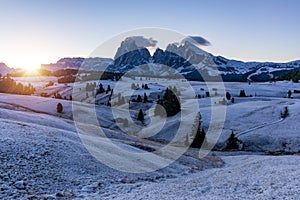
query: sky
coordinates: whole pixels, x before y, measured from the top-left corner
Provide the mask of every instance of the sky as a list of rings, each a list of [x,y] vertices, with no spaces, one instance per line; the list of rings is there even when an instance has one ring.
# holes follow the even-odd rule
[[[300,1],[296,0],[190,0],[183,1],[175,0],[126,0],[111,0],[107,1],[95,0],[51,0],[46,1],[40,0],[0,0],[0,62],[6,63],[9,67],[36,68],[42,63],[52,63],[63,57],[88,57],[93,50],[102,43],[121,33],[135,29],[147,27],[158,27],[177,31],[185,35],[195,35],[203,37],[210,42],[212,46],[204,47],[205,50],[216,55],[221,55],[227,58],[245,61],[264,61],[283,62],[300,59],[300,28],[299,24],[300,14]]]

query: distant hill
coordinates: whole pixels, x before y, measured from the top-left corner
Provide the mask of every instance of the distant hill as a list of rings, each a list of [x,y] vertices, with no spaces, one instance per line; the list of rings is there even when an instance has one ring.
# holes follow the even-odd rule
[[[5,74],[10,74],[14,72],[14,69],[10,68],[4,63],[0,63],[0,74],[3,76],[7,75]]]
[[[55,63],[47,64],[43,64],[41,65],[41,69],[47,70],[50,71],[56,71],[64,69],[77,69],[81,68],[81,70],[94,71],[106,70],[105,69],[106,67],[113,62],[113,59],[107,58],[85,58],[77,57],[75,58],[63,58],[59,60]]]

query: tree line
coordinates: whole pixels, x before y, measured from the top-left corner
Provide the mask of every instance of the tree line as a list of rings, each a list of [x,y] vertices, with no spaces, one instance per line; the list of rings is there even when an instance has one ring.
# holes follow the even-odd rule
[[[22,95],[30,95],[34,93],[35,92],[35,88],[29,83],[28,85],[23,85],[22,83],[18,83],[14,80],[12,79],[10,75],[3,77],[0,74],[0,92],[3,93],[19,94]]]

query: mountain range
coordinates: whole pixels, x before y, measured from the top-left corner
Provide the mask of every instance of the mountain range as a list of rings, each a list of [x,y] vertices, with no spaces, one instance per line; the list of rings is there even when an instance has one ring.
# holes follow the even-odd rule
[[[146,47],[138,47],[133,40],[124,40],[121,44],[116,53],[114,59],[97,57],[93,58],[63,58],[52,64],[42,64],[40,68],[50,71],[54,71],[66,69],[78,69],[88,71],[105,71],[123,73],[131,72],[136,75],[145,75],[145,73],[155,76],[159,75],[161,76],[168,75],[174,71],[174,70],[189,80],[203,80],[202,76],[213,77],[218,74],[221,75],[224,81],[268,81],[294,69],[300,69],[300,60],[286,63],[260,62],[244,62],[225,58],[221,56],[215,56],[206,52],[188,41],[186,41],[182,44],[169,44],[165,50],[157,48],[152,56]],[[0,66],[0,73],[4,74],[10,72],[8,67],[3,62]],[[143,66],[142,68],[136,66]]]

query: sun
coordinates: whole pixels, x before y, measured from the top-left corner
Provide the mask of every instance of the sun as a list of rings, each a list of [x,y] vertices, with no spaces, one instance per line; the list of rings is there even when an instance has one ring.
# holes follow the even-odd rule
[[[40,59],[37,58],[32,56],[26,56],[22,55],[24,56],[19,56],[14,59],[11,60],[7,63],[8,67],[14,68],[15,69],[20,70],[25,72],[25,75],[33,75],[37,73],[39,71],[41,63]]]
[[[31,60],[31,59],[29,60],[23,60],[22,63],[19,64],[19,67],[24,70],[28,72],[33,72],[37,71],[40,67],[40,62],[35,60]]]

